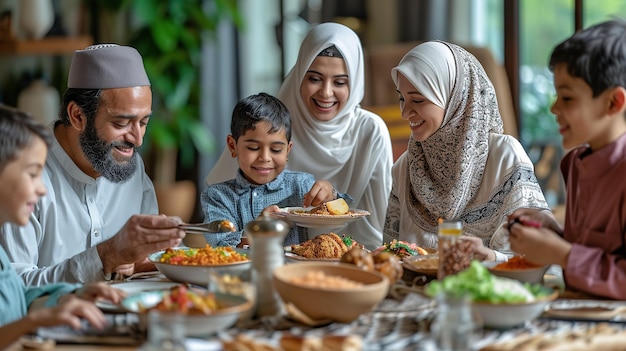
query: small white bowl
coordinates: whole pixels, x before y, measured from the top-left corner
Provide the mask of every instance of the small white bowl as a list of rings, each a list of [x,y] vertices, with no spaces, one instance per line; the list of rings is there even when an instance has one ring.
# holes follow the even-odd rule
[[[539,284],[543,283],[544,276],[550,265],[547,265],[533,268],[521,269],[495,269],[494,267],[500,263],[494,262],[483,262],[483,265],[493,274],[497,276],[509,278],[517,280],[523,283],[528,283]]]
[[[558,297],[558,292],[551,289],[552,293],[549,295],[541,297],[532,302],[509,304],[502,303],[472,302],[473,307],[480,317],[484,327],[495,329],[506,329],[522,325],[528,321],[534,320],[542,314],[548,304]]]

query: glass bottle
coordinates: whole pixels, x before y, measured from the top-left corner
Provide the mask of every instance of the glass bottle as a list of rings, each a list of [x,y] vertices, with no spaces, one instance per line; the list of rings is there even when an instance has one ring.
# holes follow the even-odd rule
[[[438,243],[439,267],[437,277],[439,280],[444,278],[449,275],[455,274],[469,267],[473,256],[471,249],[471,243],[462,238],[463,230],[462,221],[442,221],[438,227]]]
[[[442,292],[436,296],[437,304],[436,315],[431,325],[431,334],[435,342],[437,351],[466,351],[470,349],[475,331],[479,328],[479,323],[475,321],[472,313],[470,300],[468,295],[461,295]]]
[[[256,311],[255,315],[258,317],[267,316],[274,316],[283,312],[283,308],[282,301],[275,290],[273,284],[272,274],[274,269],[284,264],[284,251],[283,242],[290,229],[290,225],[285,221],[268,216],[264,216],[249,222],[244,229],[244,235],[248,238],[250,245],[250,257],[252,265],[251,279],[256,289]]]

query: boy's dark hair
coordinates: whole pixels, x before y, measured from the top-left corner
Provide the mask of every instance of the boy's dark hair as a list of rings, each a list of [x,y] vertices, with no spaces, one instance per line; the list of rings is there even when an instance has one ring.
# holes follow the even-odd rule
[[[563,63],[567,65],[567,71],[571,76],[581,78],[591,87],[594,98],[609,88],[620,86],[626,88],[626,21],[617,19],[600,23],[578,32],[556,46],[551,55],[549,63],[549,67],[552,72],[556,65]]]
[[[38,137],[42,139],[49,148],[52,141],[52,134],[46,127],[40,124],[28,114],[6,105],[0,104],[0,172],[4,170],[8,163],[16,159],[19,153],[33,142],[33,137]]]
[[[291,120],[289,111],[283,103],[277,98],[266,93],[260,93],[258,94],[249,96],[240,100],[236,105],[232,113],[231,128],[231,134],[236,141],[248,131],[256,129],[256,124],[262,121],[268,122],[271,126],[268,133],[273,134],[285,129],[287,141],[291,141]]]
[[[73,100],[78,106],[87,119],[93,119],[98,108],[99,108],[101,101],[101,89],[86,89],[68,88],[63,94],[61,107],[59,113],[59,120],[56,124],[61,124],[67,126],[71,125],[70,124],[69,116],[67,114],[67,105]]]

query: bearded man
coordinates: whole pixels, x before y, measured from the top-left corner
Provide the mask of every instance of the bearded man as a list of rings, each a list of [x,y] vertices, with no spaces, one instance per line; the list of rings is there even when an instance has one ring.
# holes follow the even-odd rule
[[[7,252],[12,263],[27,285],[42,285],[60,281],[85,283],[110,279],[113,274],[126,274],[155,269],[146,259],[148,254],[169,247],[179,245],[185,233],[177,227],[181,220],[174,217],[159,216],[155,192],[137,149],[141,146],[152,111],[152,93],[141,55],[132,47],[107,44],[93,46],[74,52],[68,76],[68,88],[65,92],[59,118],[54,124],[54,138],[42,177],[49,193],[38,202],[32,202],[35,209],[27,226],[23,227],[7,224],[1,228],[0,243]]]

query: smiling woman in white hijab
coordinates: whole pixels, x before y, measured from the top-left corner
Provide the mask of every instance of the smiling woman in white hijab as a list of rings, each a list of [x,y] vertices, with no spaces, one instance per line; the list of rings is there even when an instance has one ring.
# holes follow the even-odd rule
[[[301,45],[296,63],[285,79],[277,95],[288,108],[292,116],[293,147],[288,162],[288,169],[312,173],[316,178],[328,180],[341,192],[349,194],[353,199],[350,207],[370,211],[370,215],[334,231],[351,236],[371,250],[383,244],[382,233],[391,185],[391,167],[393,163],[392,147],[389,132],[382,118],[368,111],[361,109],[359,105],[364,95],[364,59],[362,46],[355,32],[343,25],[335,23],[322,23],[311,29]],[[211,183],[221,180],[217,173],[224,173],[224,166],[230,155],[223,154],[206,181]],[[235,171],[231,166],[228,177],[232,178]]]
[[[399,92],[403,119],[408,120],[412,131],[407,150],[393,165],[393,184],[384,231],[391,237],[433,248],[437,247],[437,231],[438,219],[463,221],[464,234],[480,238],[474,240],[474,253],[487,260],[506,261],[508,248],[508,233],[502,225],[506,222],[506,216],[518,208],[549,209],[534,173],[533,165],[520,143],[512,136],[504,135],[493,86],[477,59],[459,46],[439,41],[431,41],[419,45],[407,53],[390,74]]]
[[[293,146],[289,162],[289,169],[308,172],[332,182],[340,191],[348,193],[354,198],[353,207],[370,211],[371,215],[349,225],[343,231],[371,249],[382,245],[382,232],[391,184],[392,148],[388,129],[380,117],[368,111],[361,109],[359,105],[364,95],[364,61],[363,50],[358,36],[348,27],[335,23],[323,23],[313,28],[304,39],[295,65],[287,76],[277,95],[291,111],[293,122]],[[349,94],[344,101],[338,94],[315,92],[307,96],[303,88],[310,79],[318,79],[318,71],[311,68],[326,57],[322,51],[333,46],[338,50],[344,58],[331,58],[344,64],[343,73],[348,75],[343,79],[348,83]],[[319,99],[337,102],[339,107],[326,113],[313,103]],[[324,76],[332,85],[341,80],[341,74],[334,73],[332,77]]]

